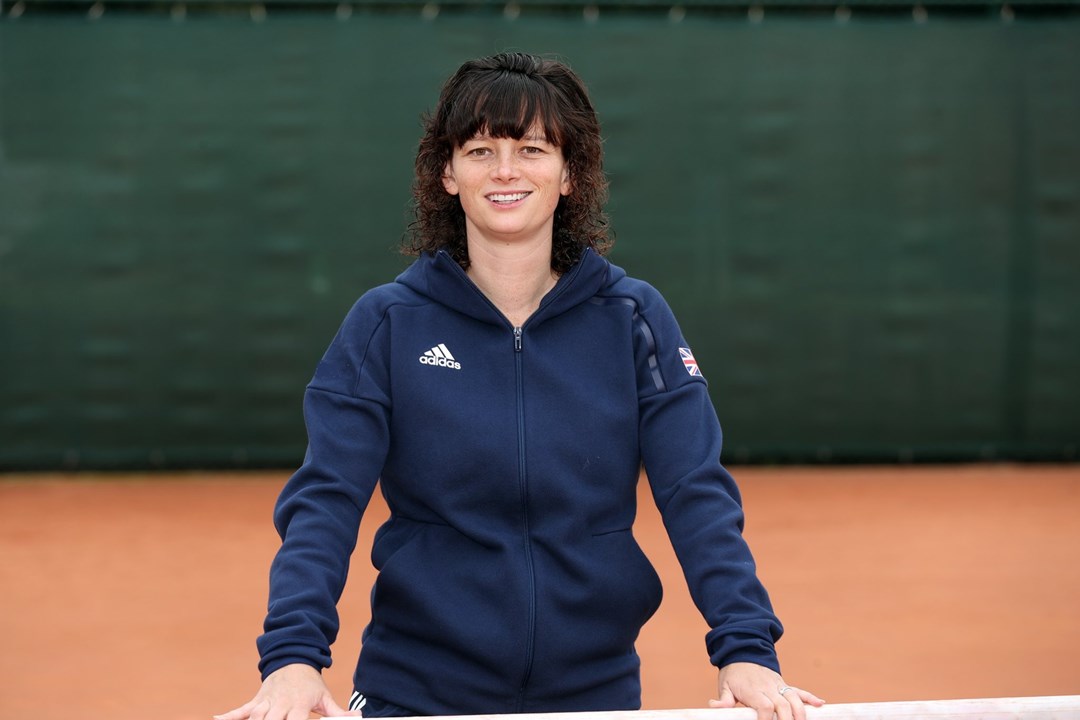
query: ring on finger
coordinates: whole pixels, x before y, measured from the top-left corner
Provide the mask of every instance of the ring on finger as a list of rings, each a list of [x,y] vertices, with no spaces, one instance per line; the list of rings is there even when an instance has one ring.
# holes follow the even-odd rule
[[[788,691],[796,689],[791,686],[783,685],[778,688],[778,694],[782,696]]]

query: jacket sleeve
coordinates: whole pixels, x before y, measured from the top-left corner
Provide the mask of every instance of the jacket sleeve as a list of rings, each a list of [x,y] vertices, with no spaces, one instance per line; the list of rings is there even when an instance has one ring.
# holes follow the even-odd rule
[[[271,566],[268,609],[263,633],[257,640],[262,678],[289,663],[304,663],[320,669],[331,666],[330,647],[336,639],[339,623],[336,606],[345,585],[351,554],[355,547],[361,517],[371,497],[388,452],[390,406],[388,369],[386,359],[388,324],[384,311],[362,298],[351,311],[318,366],[304,397],[304,415],[309,441],[303,464],[287,482],[275,506],[274,524],[283,542]]]
[[[767,592],[757,577],[754,560],[742,534],[744,519],[739,489],[720,461],[722,432],[703,376],[692,371],[697,365],[685,362],[679,348],[690,350],[670,309],[659,293],[650,288],[642,303],[635,341],[635,359],[638,367],[639,415],[642,457],[653,495],[689,586],[690,594],[710,627],[705,639],[711,662],[719,668],[734,662],[751,662],[780,671],[775,647],[783,628],[774,613]]]

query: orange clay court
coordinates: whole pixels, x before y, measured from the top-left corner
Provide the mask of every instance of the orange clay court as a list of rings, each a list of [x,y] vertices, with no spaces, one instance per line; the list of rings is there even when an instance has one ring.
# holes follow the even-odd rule
[[[748,540],[787,631],[778,648],[786,679],[837,703],[1080,694],[1080,466],[965,465],[888,467],[732,468],[744,492]],[[264,611],[267,569],[278,542],[270,521],[273,502],[289,472],[258,473],[21,475],[0,475],[0,719],[202,720],[249,700],[258,685],[254,644]],[[706,664],[703,622],[690,601],[644,482],[635,534],[665,580],[665,603],[640,637],[645,709],[703,707],[714,694],[715,671]],[[339,702],[347,698],[373,574],[368,557],[371,535],[387,513],[378,493],[364,522],[342,606],[342,630],[327,678]]]

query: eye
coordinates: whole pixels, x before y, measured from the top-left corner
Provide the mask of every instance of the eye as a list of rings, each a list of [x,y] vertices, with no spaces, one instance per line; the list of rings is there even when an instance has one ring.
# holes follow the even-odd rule
[[[466,149],[465,154],[469,156],[478,157],[482,157],[487,155],[491,152],[489,148],[482,146]]]

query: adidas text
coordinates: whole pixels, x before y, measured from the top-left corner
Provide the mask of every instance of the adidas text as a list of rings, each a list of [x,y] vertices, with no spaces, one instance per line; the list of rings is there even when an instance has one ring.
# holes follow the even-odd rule
[[[455,361],[448,360],[445,358],[436,358],[425,355],[421,355],[419,359],[422,364],[449,368],[457,370],[461,370],[461,364]]]

